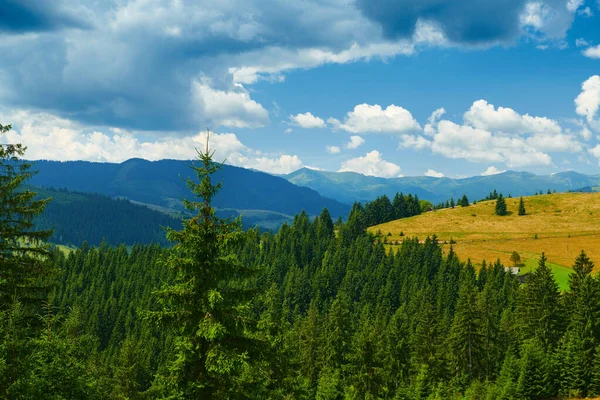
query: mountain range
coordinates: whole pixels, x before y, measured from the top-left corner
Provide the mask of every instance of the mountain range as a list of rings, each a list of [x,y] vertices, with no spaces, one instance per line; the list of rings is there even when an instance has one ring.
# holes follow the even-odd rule
[[[416,194],[421,198],[436,203],[448,200],[453,197],[456,199],[465,195],[470,199],[481,199],[494,190],[505,195],[519,196],[532,195],[539,191],[556,190],[557,192],[578,191],[584,188],[589,190],[600,185],[600,175],[591,176],[573,172],[563,172],[551,175],[536,175],[532,173],[509,171],[495,175],[483,176],[477,176],[461,179],[422,177],[381,178],[350,172],[333,172],[321,171],[303,168],[283,177],[296,185],[310,188],[318,192],[322,195],[345,203],[370,201],[384,194],[391,198],[398,192]]]
[[[123,198],[166,212],[183,211],[182,200],[193,196],[186,185],[185,179],[196,176],[190,167],[193,162],[189,161],[163,160],[154,162],[141,159],[131,159],[120,164],[79,161],[60,162],[56,161],[36,161],[33,168],[39,172],[28,182],[34,186],[66,189],[73,191],[101,194],[113,198]],[[292,220],[294,215],[304,210],[310,215],[317,215],[326,207],[334,218],[346,216],[350,209],[349,205],[324,197],[312,189],[295,185],[285,179],[264,173],[227,165],[223,165],[222,169],[215,174],[213,182],[223,182],[222,190],[214,198],[213,204],[222,216],[233,216],[244,215],[243,220],[245,226],[252,224],[267,229],[276,229],[284,222]]]
[[[470,200],[481,199],[494,190],[512,196],[531,195],[540,191],[555,190],[559,192],[585,190],[592,190],[600,185],[600,175],[591,176],[573,172],[564,172],[546,176],[525,172],[510,171],[490,176],[478,176],[461,179],[422,177],[380,178],[351,172],[328,172],[304,168],[283,176],[276,176],[261,172],[223,164],[223,168],[214,175],[214,182],[223,182],[222,189],[215,198],[213,203],[222,217],[243,215],[243,227],[258,226],[264,229],[277,230],[282,223],[291,221],[294,215],[304,210],[311,216],[317,215],[326,207],[334,218],[347,217],[351,203],[370,201],[384,194],[391,198],[397,193],[412,194],[436,204],[466,194]],[[121,198],[171,214],[183,211],[182,198],[190,198],[191,194],[184,180],[194,175],[190,161],[131,159],[122,163],[101,163],[81,161],[60,162],[56,161],[36,161],[34,168],[39,171],[29,183],[36,186],[99,194],[113,198]]]

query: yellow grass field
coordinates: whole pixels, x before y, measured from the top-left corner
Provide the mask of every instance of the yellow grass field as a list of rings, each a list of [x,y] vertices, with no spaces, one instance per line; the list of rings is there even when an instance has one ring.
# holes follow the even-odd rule
[[[485,201],[466,207],[459,207],[429,212],[410,218],[402,219],[371,227],[367,230],[374,233],[381,232],[389,243],[398,243],[407,237],[417,237],[422,240],[435,234],[443,243],[446,252],[451,238],[455,243],[453,247],[458,256],[465,261],[469,257],[475,265],[480,265],[482,260],[493,261],[499,258],[506,266],[511,265],[510,256],[513,251],[517,251],[521,256],[522,261],[537,259],[542,252],[546,253],[549,262],[569,268],[581,250],[585,250],[592,260],[596,262],[596,270],[600,269],[600,193],[564,193],[524,197],[527,216],[517,216],[519,198],[505,199],[510,216],[495,216],[495,201]]]

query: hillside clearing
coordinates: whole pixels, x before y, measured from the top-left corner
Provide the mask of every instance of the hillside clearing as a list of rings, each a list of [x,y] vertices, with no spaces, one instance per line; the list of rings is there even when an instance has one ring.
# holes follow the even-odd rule
[[[418,216],[393,221],[368,228],[371,233],[381,232],[390,244],[400,243],[404,238],[417,237],[424,240],[427,236],[437,235],[447,252],[451,239],[453,248],[461,259],[471,259],[475,265],[481,265],[482,260],[493,261],[499,259],[506,265],[511,265],[510,256],[513,251],[517,251],[526,265],[536,262],[542,252],[546,253],[549,262],[559,267],[570,267],[581,250],[585,250],[592,260],[600,261],[600,193],[565,193],[524,197],[527,216],[517,216],[519,198],[506,198],[509,215],[503,217],[494,215],[495,201],[487,201],[468,206],[425,213]],[[568,270],[554,271],[565,283],[568,278]]]

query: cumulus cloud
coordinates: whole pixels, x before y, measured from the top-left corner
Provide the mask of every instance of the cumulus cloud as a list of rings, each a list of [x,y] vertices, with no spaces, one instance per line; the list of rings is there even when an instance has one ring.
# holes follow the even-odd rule
[[[305,114],[299,113],[300,114],[290,116],[290,119],[293,124],[301,127],[309,129],[316,128],[324,128],[326,125],[324,120],[320,118],[315,116],[309,112],[303,113]]]
[[[210,116],[209,120],[219,126],[242,128],[252,128],[264,126],[269,120],[268,112],[264,109],[262,105],[251,99],[249,94],[241,85],[237,85],[234,91],[223,91],[214,89],[206,82],[194,82],[193,90],[200,109],[205,115]]]
[[[355,149],[365,143],[365,141],[362,137],[355,135],[354,135],[350,137],[350,141],[348,142],[347,147],[349,149]]]
[[[422,136],[416,136],[405,134],[401,136],[399,148],[412,148],[418,150],[422,150],[422,149],[431,147],[431,141]]]
[[[443,108],[438,108],[440,109],[435,110],[428,119],[428,124],[425,125],[424,130],[424,134],[428,136],[432,136],[435,132],[435,126],[436,128],[438,122],[441,118],[446,112],[447,111]]]
[[[365,155],[364,157],[359,157],[347,160],[343,162],[339,171],[337,172],[346,172],[350,171],[360,173],[364,175],[388,178],[396,177],[400,176],[401,168],[396,164],[383,160],[382,156],[378,151],[374,150]]]
[[[303,164],[297,155],[282,155],[276,158],[262,157],[248,157],[238,153],[230,157],[229,161],[234,165],[242,166],[246,168],[251,168],[275,174],[286,174],[297,170],[303,167]]]
[[[354,110],[348,113],[343,123],[331,117],[328,121],[334,128],[343,130],[353,133],[403,133],[420,130],[420,126],[409,111],[401,107],[392,104],[384,109],[379,104],[371,105],[363,103],[355,106]]]
[[[499,107],[497,109],[491,104],[484,100],[477,100],[464,115],[465,122],[474,127],[480,129],[496,131],[500,131],[504,133],[525,134],[544,134],[553,135],[560,134],[562,130],[558,122],[544,117],[532,117],[527,114],[523,115],[519,114],[511,108]]]
[[[341,152],[341,148],[338,146],[326,146],[326,149],[328,153],[333,154],[337,154]]]
[[[247,0],[216,1],[117,0],[96,1],[72,0],[39,1],[33,0],[13,0],[2,6],[10,17],[0,20],[2,62],[0,66],[0,100],[5,106],[41,109],[93,126],[108,125],[126,129],[187,132],[206,123],[228,127],[257,127],[268,123],[268,112],[239,84],[250,85],[264,78],[274,82],[284,81],[286,72],[301,68],[311,68],[330,63],[344,63],[414,54],[423,46],[476,46],[512,43],[522,34],[521,16],[525,11],[526,0],[452,0],[448,2],[412,0],[358,0],[349,6],[348,1],[332,0],[283,1]],[[578,1],[572,1],[567,9],[564,0],[543,0],[549,17],[529,25],[546,36],[558,35],[570,22]],[[227,106],[223,109],[211,105],[212,99]]]
[[[0,121],[10,121],[14,128],[0,138],[2,143],[21,143],[28,147],[26,157],[33,160],[45,159],[62,161],[83,160],[102,162],[122,162],[131,158],[142,158],[150,160],[169,159],[189,160],[197,158],[196,148],[203,149],[206,143],[207,131],[200,132],[182,137],[165,132],[160,139],[140,140],[138,132],[131,132],[117,128],[100,128],[90,130],[78,123],[43,112],[34,112],[21,110],[15,111],[1,110]],[[232,133],[216,133],[210,132],[210,148],[215,151],[215,160],[225,160],[228,164],[280,174],[292,172],[303,166],[302,161],[295,155],[278,155],[271,157],[259,156],[258,152],[247,147]]]
[[[433,152],[455,159],[464,159],[476,162],[503,162],[512,167],[551,165],[551,157],[529,145],[521,138],[495,134],[489,131],[472,127],[467,125],[459,125],[451,121],[443,120],[438,125],[438,131],[435,135],[432,145]]]
[[[590,47],[583,51],[583,55],[589,58],[596,59],[600,59],[600,45],[595,46],[591,47]]]
[[[432,169],[428,169],[425,173],[424,175],[429,177],[440,178],[444,177],[444,174],[440,172],[438,172]]]
[[[575,100],[576,109],[576,113],[581,116],[586,118],[587,122],[596,130],[600,131],[600,118],[599,114],[600,106],[600,75],[594,75],[585,81],[582,85],[582,91]]]
[[[479,175],[484,176],[489,176],[499,174],[506,172],[506,170],[500,170],[494,166],[490,166],[484,171]]]
[[[598,161],[598,165],[600,166],[600,144],[599,144],[595,146],[595,147],[588,150],[591,155],[595,157]]]

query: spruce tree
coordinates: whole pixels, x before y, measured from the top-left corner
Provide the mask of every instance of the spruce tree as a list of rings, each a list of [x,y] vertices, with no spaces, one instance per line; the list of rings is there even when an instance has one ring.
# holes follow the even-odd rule
[[[502,194],[499,194],[497,198],[495,209],[495,213],[499,216],[503,216],[507,215],[507,209],[506,202]]]
[[[520,290],[518,294],[517,308],[516,308],[520,331],[522,339],[536,338],[547,349],[556,343],[562,328],[562,309],[560,305],[560,293],[552,271],[546,264],[547,259],[544,253],[541,254],[537,269],[530,274],[526,283]]]
[[[175,281],[154,293],[164,309],[146,313],[146,317],[172,330],[174,337],[174,353],[166,374],[158,377],[155,383],[156,390],[166,395],[187,398],[225,398],[244,397],[240,384],[241,372],[248,369],[250,359],[256,356],[259,344],[248,336],[248,331],[252,329],[252,324],[248,317],[248,305],[254,291],[248,289],[248,280],[256,271],[241,263],[233,251],[243,237],[239,220],[231,221],[218,218],[211,202],[221,187],[221,183],[214,185],[210,178],[223,165],[212,162],[214,153],[209,150],[207,137],[206,152],[197,152],[201,166],[192,166],[199,183],[189,178],[186,183],[198,200],[184,200],[185,209],[198,214],[183,221],[183,230],[167,229],[167,238],[176,244],[162,265],[174,273]]]
[[[53,269],[49,261],[51,254],[47,240],[52,234],[53,230],[35,230],[34,219],[43,212],[45,207],[52,199],[35,200],[36,193],[22,187],[36,172],[31,170],[32,164],[21,160],[27,148],[19,144],[0,144],[0,311],[8,310],[15,298],[23,305],[25,314],[32,316],[36,314],[50,287],[50,276]],[[11,125],[4,126],[0,125],[0,138],[11,129]]]
[[[518,212],[518,214],[519,216],[526,215],[526,210],[524,204],[523,197],[520,197]]]

